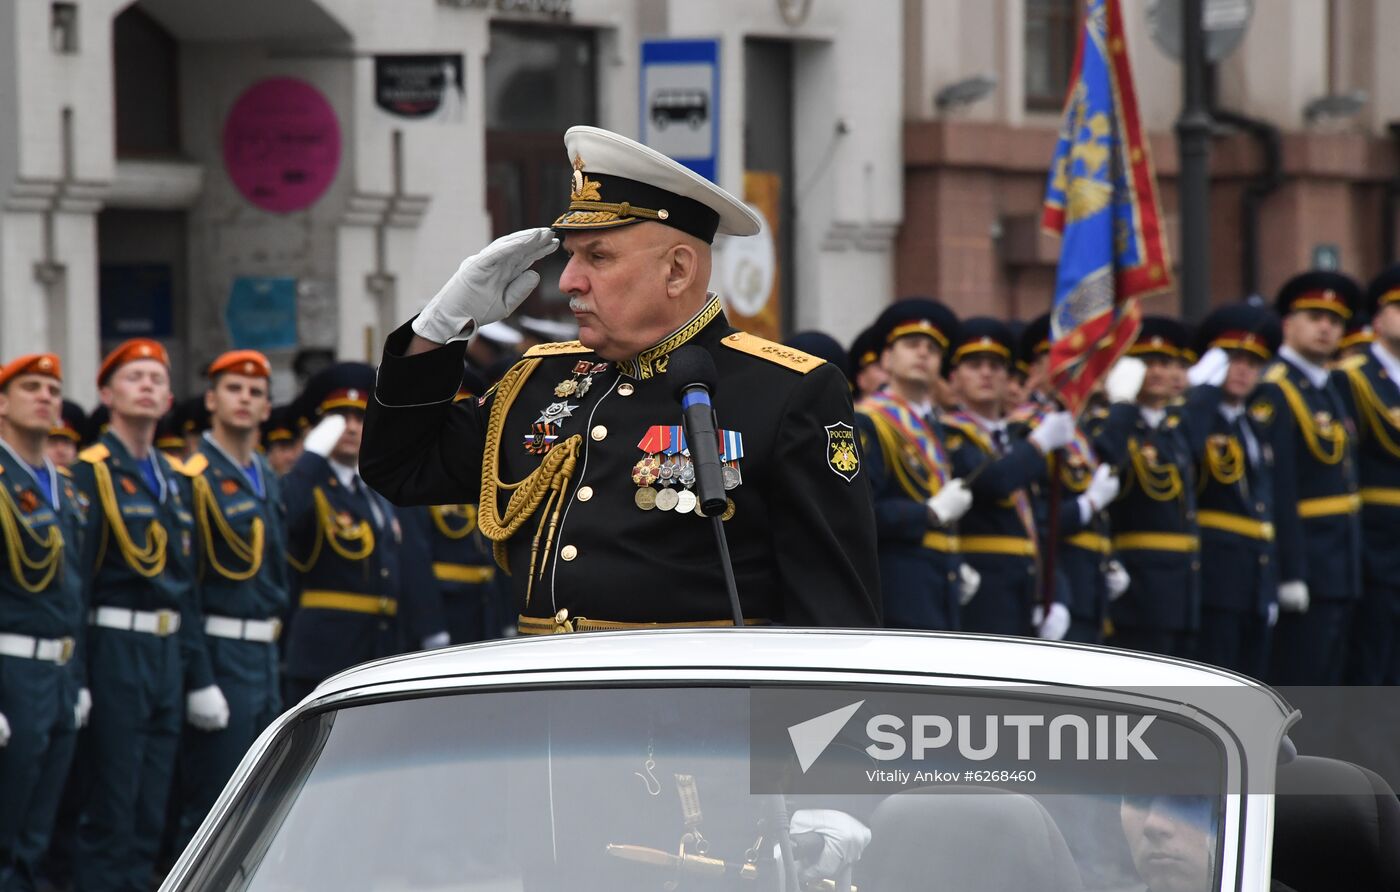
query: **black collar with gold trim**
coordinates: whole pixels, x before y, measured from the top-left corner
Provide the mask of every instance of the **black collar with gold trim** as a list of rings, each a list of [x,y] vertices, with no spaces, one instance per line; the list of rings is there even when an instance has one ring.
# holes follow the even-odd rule
[[[729,326],[722,309],[722,303],[718,295],[712,293],[704,307],[680,328],[653,346],[641,352],[634,358],[616,362],[620,374],[643,380],[665,373],[669,363],[669,354],[691,340],[713,324],[718,332],[728,332]]]

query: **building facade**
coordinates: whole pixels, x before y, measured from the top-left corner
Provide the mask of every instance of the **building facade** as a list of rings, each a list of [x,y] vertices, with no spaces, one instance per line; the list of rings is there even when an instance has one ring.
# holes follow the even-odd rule
[[[1230,302],[1255,293],[1270,296],[1296,270],[1330,264],[1365,280],[1396,258],[1396,209],[1400,194],[1400,4],[1382,0],[1206,0],[1206,7],[1227,22],[1252,9],[1241,39],[1208,76],[1217,130],[1211,149],[1210,278],[1212,303]],[[897,253],[897,293],[939,295],[961,311],[1029,318],[1049,307],[1059,242],[1039,231],[1039,211],[1084,0],[904,0],[906,200]],[[1179,263],[1179,223],[1175,183],[1179,161],[1173,128],[1181,107],[1181,67],[1152,34],[1167,0],[1125,0],[1121,2],[1144,127],[1149,134],[1173,259]],[[1147,312],[1177,312],[1178,294],[1151,299]]]
[[[0,10],[0,357],[46,347],[64,356],[70,392],[91,406],[102,349],[135,334],[157,337],[171,348],[179,391],[196,387],[203,363],[230,346],[262,346],[275,363],[274,397],[288,398],[298,369],[325,358],[372,359],[384,334],[422,305],[465,257],[505,231],[549,223],[568,199],[562,130],[584,122],[639,137],[657,111],[655,97],[643,96],[643,46],[648,39],[717,40],[715,90],[706,100],[716,181],[760,206],[771,226],[759,244],[718,245],[714,287],[743,297],[733,310],[772,334],[804,327],[851,331],[896,291],[895,248],[904,200],[901,6],[893,0],[861,5],[835,0],[402,0],[13,0]],[[530,312],[560,315],[563,303],[547,274]]]

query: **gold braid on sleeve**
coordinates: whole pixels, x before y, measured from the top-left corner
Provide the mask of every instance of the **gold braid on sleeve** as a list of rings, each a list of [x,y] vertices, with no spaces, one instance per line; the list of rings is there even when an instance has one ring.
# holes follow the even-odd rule
[[[526,599],[528,607],[534,581],[548,563],[549,554],[565,500],[564,494],[575,468],[582,443],[581,435],[576,434],[552,447],[545,455],[539,466],[521,481],[511,484],[499,478],[499,460],[502,431],[509,412],[522,386],[541,361],[537,357],[519,362],[502,379],[496,389],[486,431],[477,522],[481,533],[493,543],[493,554],[497,563],[509,574],[506,543],[531,517],[541,513],[532,544]],[[511,494],[503,515],[498,508],[498,492],[503,490]],[[542,538],[544,545],[543,556],[540,551]]]

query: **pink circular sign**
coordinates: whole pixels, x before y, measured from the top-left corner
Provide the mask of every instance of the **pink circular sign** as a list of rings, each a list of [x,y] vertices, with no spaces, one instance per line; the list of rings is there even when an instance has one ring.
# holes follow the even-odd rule
[[[290,78],[272,78],[253,85],[238,98],[226,120],[223,133],[223,153],[226,170],[242,196],[258,207],[278,214],[302,210],[315,203],[332,183],[340,163],[341,137],[335,111],[320,91],[303,81]]]

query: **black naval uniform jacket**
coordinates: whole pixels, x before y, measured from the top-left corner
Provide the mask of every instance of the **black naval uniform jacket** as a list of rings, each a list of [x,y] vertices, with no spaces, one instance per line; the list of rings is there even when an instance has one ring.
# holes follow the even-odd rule
[[[613,623],[724,623],[731,615],[709,520],[695,514],[638,507],[638,463],[649,453],[640,447],[657,426],[681,425],[681,412],[666,374],[669,352],[690,341],[708,349],[720,376],[714,399],[719,429],[741,434],[744,454],[736,461],[743,481],[729,493],[734,509],[725,527],[745,619],[787,624],[865,627],[879,625],[879,582],[870,491],[859,465],[849,388],[839,370],[805,354],[733,330],[714,298],[677,332],[629,361],[605,362],[577,342],[538,345],[481,401],[451,402],[460,381],[464,342],[406,357],[413,333],[407,324],[389,336],[366,419],[360,470],[373,487],[401,505],[480,501],[478,524],[490,538],[492,514],[511,522],[509,488],[542,467],[549,471],[573,450],[571,475],[545,475],[556,485],[505,541],[504,552],[525,631],[587,630]]]
[[[1374,355],[1375,347],[1362,358],[1345,360],[1333,376],[1359,430],[1357,451],[1364,541],[1364,574],[1370,588],[1372,582],[1392,587],[1400,586],[1400,434],[1400,385]]]
[[[1280,581],[1305,580],[1312,598],[1354,602],[1361,595],[1360,501],[1355,454],[1355,431],[1336,382],[1329,380],[1324,388],[1315,387],[1302,370],[1281,357],[1267,370],[1249,411],[1271,434],[1276,463],[1276,533]]]
[[[1201,540],[1201,581],[1203,605],[1218,610],[1264,618],[1276,598],[1279,584],[1274,536],[1274,450],[1264,429],[1245,411],[1233,423],[1219,410],[1214,414],[1199,462],[1198,516]],[[1207,384],[1198,389],[1219,390]]]

